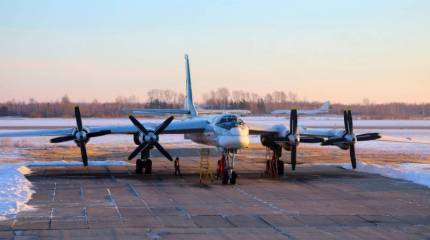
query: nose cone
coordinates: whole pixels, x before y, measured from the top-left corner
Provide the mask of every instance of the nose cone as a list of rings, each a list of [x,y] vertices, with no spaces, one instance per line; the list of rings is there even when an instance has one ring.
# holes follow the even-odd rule
[[[223,148],[230,149],[239,149],[248,147],[249,143],[249,131],[247,127],[245,126],[239,126],[241,127],[237,127],[230,129],[229,133],[224,135],[218,136],[218,145]]]
[[[233,136],[248,136],[249,134],[249,130],[247,126],[238,126],[240,127],[235,127],[230,129],[230,134]]]

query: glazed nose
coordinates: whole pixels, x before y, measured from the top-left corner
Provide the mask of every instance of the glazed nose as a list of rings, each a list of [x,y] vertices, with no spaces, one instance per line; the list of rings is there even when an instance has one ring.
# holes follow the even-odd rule
[[[248,136],[249,134],[249,130],[247,126],[240,126],[236,127],[235,127],[231,129],[230,130],[230,134],[236,136]]]

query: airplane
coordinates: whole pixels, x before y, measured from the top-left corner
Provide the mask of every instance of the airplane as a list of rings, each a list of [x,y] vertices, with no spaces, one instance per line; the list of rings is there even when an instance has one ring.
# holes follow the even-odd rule
[[[301,109],[297,110],[298,115],[311,115],[326,114],[328,113],[331,106],[331,105],[330,101],[325,101],[319,108],[315,109]],[[271,112],[272,115],[279,115],[288,114],[292,111],[288,109],[279,109]]]
[[[381,138],[380,133],[373,133],[355,134],[353,128],[353,118],[350,110],[344,112],[344,129],[312,129],[298,126],[298,111],[294,108],[290,113],[289,126],[285,124],[258,124],[250,122],[245,122],[238,114],[224,113],[201,116],[195,106],[193,99],[189,58],[185,54],[186,86],[186,97],[184,109],[151,109],[150,113],[181,114],[188,116],[184,119],[174,121],[174,115],[169,117],[159,125],[151,122],[143,123],[136,119],[133,115],[128,115],[132,124],[107,126],[84,127],[79,107],[75,106],[76,127],[63,129],[32,130],[12,131],[0,133],[0,137],[56,136],[49,141],[55,143],[74,141],[81,151],[81,155],[84,167],[88,165],[88,159],[86,145],[91,138],[113,134],[124,134],[131,135],[137,147],[127,158],[132,161],[140,152],[141,157],[136,160],[136,174],[142,174],[144,169],[146,174],[152,173],[152,161],[150,157],[150,151],[155,148],[171,162],[172,158],[167,150],[163,148],[159,141],[159,134],[184,134],[184,138],[198,143],[216,147],[221,152],[223,169],[222,174],[222,184],[235,184],[237,175],[234,169],[237,151],[248,147],[250,142],[250,135],[260,135],[261,144],[272,150],[275,161],[283,166],[283,162],[279,160],[283,150],[289,151],[291,155],[291,166],[294,171],[296,167],[297,147],[302,143],[318,143],[323,146],[336,146],[344,150],[349,150],[352,167],[356,168],[355,144],[361,141],[375,140]]]

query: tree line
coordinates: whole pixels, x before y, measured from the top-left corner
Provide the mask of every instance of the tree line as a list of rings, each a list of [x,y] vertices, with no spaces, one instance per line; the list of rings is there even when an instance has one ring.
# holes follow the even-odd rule
[[[118,97],[112,102],[101,102],[95,101],[91,102],[81,103],[71,101],[67,95],[58,101],[52,102],[39,102],[33,99],[26,101],[11,101],[0,103],[0,116],[39,117],[73,117],[74,113],[73,106],[79,105],[84,116],[89,117],[126,117],[132,109],[147,108],[183,108],[185,97],[182,93],[170,90],[156,89],[152,89],[147,92],[145,101],[140,101],[136,96],[122,97]],[[311,109],[320,107],[322,103],[315,101],[308,101],[299,97],[296,93],[290,92],[276,91],[262,95],[255,93],[239,90],[230,91],[226,88],[220,88],[203,94],[203,101],[197,105],[200,108],[211,109],[245,109],[249,110],[254,114],[267,114],[276,109],[290,109],[294,108],[305,109]],[[395,103],[375,104],[371,103],[368,99],[364,99],[362,103],[349,105],[337,103],[333,104],[330,110],[329,114],[342,114],[343,109],[349,109],[353,110],[355,116],[372,119],[407,119],[430,118],[430,103],[415,104],[405,103]]]

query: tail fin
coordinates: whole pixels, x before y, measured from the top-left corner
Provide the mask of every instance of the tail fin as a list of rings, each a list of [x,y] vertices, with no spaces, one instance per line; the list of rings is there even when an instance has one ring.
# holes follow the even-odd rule
[[[197,111],[193,102],[192,90],[191,81],[191,76],[189,63],[189,59],[187,54],[185,55],[186,73],[186,94],[185,105],[185,109],[189,111],[192,117],[194,117],[198,115]]]
[[[330,101],[326,101],[326,103],[325,101],[319,109],[320,111],[327,112],[329,111],[331,105]]]

